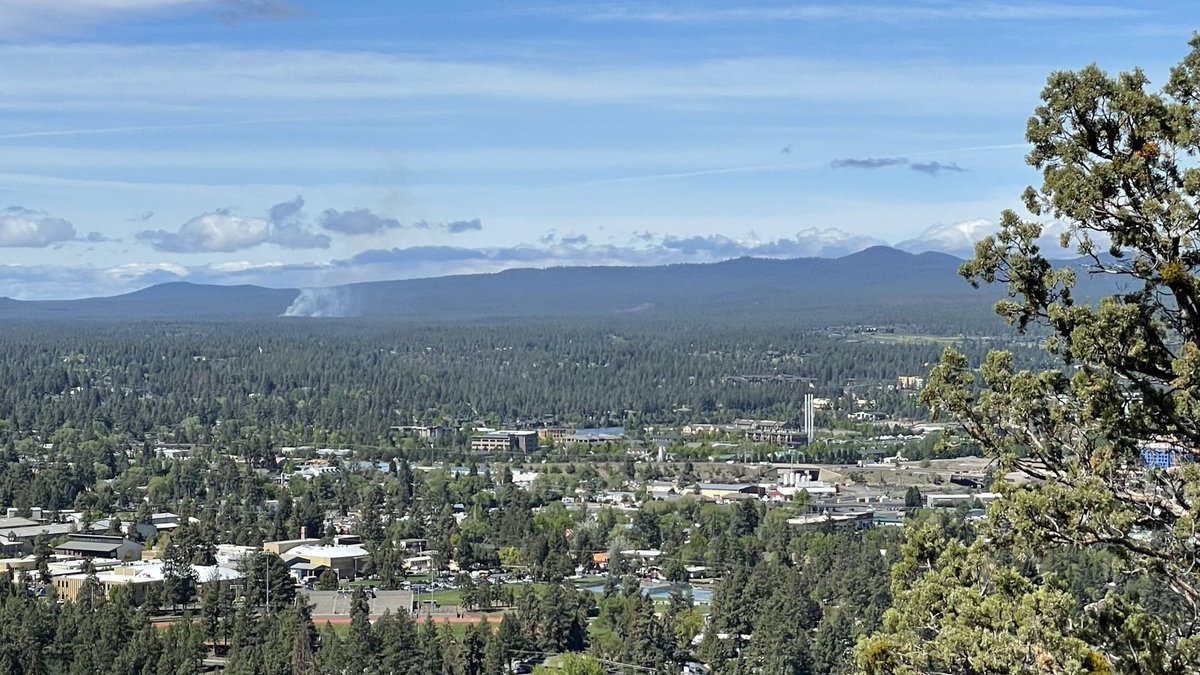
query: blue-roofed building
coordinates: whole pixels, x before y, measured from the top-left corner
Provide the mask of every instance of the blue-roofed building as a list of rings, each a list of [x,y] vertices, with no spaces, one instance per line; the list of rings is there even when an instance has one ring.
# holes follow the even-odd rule
[[[1142,446],[1141,455],[1147,466],[1163,470],[1192,461],[1190,454],[1178,446],[1170,443],[1156,442]]]

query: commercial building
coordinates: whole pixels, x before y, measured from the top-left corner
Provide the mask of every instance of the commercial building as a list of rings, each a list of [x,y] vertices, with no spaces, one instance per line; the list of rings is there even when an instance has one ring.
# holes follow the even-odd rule
[[[874,509],[854,512],[810,514],[792,518],[787,521],[789,525],[805,530],[858,530],[871,528],[874,524]]]
[[[106,596],[115,588],[125,588],[129,590],[133,604],[139,604],[155,594],[161,593],[164,577],[164,563],[157,561],[121,565],[96,571],[95,576]],[[242,575],[234,569],[216,566],[200,566],[196,565],[191,567],[198,582],[202,586],[209,583],[234,584]],[[54,577],[53,584],[59,598],[73,601],[79,599],[87,578],[84,573],[74,573]]]
[[[536,451],[538,447],[538,431],[493,431],[480,436],[472,437],[470,444],[471,450],[482,452],[507,452],[511,451],[526,452]]]
[[[360,573],[363,565],[369,558],[369,553],[359,545],[317,545],[305,544],[288,549],[281,557],[295,576],[301,580],[310,577],[316,577],[326,569],[331,569],[337,574],[339,579],[355,579]]]
[[[449,434],[450,430],[445,427],[441,426],[399,425],[401,426],[392,426],[391,430],[400,433],[401,435],[414,437],[421,440],[433,442],[438,441],[445,437]]]
[[[985,492],[975,493],[933,494],[925,494],[926,508],[955,508],[959,506],[973,506],[977,501],[985,506],[999,497],[998,493]]]
[[[120,536],[93,534],[73,534],[66,541],[54,547],[54,551],[60,556],[123,561],[140,561],[142,557],[143,545]]]
[[[704,483],[699,483],[696,487],[702,497],[713,499],[722,499],[741,498],[748,495],[758,497],[765,496],[767,488],[757,485],[744,483],[734,484]]]

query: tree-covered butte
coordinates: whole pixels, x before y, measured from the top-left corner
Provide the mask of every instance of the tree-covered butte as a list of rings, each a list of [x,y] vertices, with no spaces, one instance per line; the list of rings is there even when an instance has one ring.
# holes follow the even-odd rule
[[[1023,196],[1032,220],[1006,211],[1000,233],[982,242],[960,272],[974,284],[1007,283],[1009,298],[996,308],[1022,331],[1041,325],[1050,331],[1044,347],[1062,362],[1058,368],[1037,372],[1017,369],[1010,354],[994,351],[979,365],[950,350],[932,374],[922,400],[940,416],[952,418],[1006,470],[1026,479],[997,484],[1004,497],[992,506],[979,538],[963,543],[927,527],[912,530],[893,574],[894,603],[878,633],[858,646],[859,666],[867,673],[1177,673],[1200,671],[1200,542],[1195,535],[1200,496],[1200,348],[1200,167],[1200,37],[1195,37],[1191,51],[1157,92],[1139,69],[1112,77],[1095,66],[1051,75],[1027,130],[1030,164],[1043,172],[1044,183]],[[1073,291],[1080,274],[1111,278],[1114,292],[1095,303],[1080,303]],[[1042,250],[1043,237],[1061,229],[1061,246],[1073,246],[1081,257],[1076,265],[1054,268]],[[1091,584],[1076,584],[1081,569],[1061,563],[1064,555],[1081,555],[1100,566],[1087,572]]]

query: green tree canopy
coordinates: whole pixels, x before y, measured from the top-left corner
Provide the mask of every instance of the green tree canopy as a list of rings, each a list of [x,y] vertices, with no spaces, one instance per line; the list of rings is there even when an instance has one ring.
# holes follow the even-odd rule
[[[1111,76],[1095,66],[1051,75],[1027,130],[1028,162],[1044,174],[1040,189],[1029,188],[1023,197],[1031,218],[1005,211],[999,233],[977,244],[976,256],[960,270],[974,284],[1006,283],[1009,295],[996,310],[1023,331],[1037,330],[1062,367],[1036,372],[1018,369],[1010,352],[992,352],[981,365],[950,349],[932,373],[921,398],[938,416],[951,419],[1007,472],[1019,472],[1026,480],[996,484],[1002,494],[974,544],[935,539],[925,528],[912,533],[903,561],[894,571],[895,606],[886,616],[884,630],[859,646],[859,664],[869,672],[1039,673],[1078,672],[1176,673],[1200,670],[1200,553],[1195,532],[1200,499],[1200,359],[1200,167],[1200,39],[1156,92],[1140,69]],[[1052,551],[1101,556],[1113,573],[1105,595],[1091,602],[1068,591],[1057,568],[1043,563]],[[1081,256],[1080,263],[1056,267],[1042,250],[1045,235],[1056,233]],[[1155,467],[1142,458],[1148,447],[1161,451]]]

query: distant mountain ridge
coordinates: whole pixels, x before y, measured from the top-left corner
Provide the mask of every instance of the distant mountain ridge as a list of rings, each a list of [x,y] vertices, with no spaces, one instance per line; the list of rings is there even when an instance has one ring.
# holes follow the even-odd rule
[[[0,316],[10,319],[205,320],[270,320],[289,312],[297,315],[358,316],[367,319],[408,320],[491,318],[617,316],[669,318],[686,316],[735,318],[794,317],[826,323],[897,321],[914,312],[964,312],[988,314],[999,289],[973,290],[956,272],[962,260],[940,253],[913,254],[887,247],[874,247],[839,258],[762,259],[740,258],[714,263],[696,263],[643,267],[569,267],[507,270],[495,273],[359,283],[325,289],[275,289],[256,286],[218,286],[177,282],[158,285],[123,295],[62,301],[22,301],[0,298]]]

